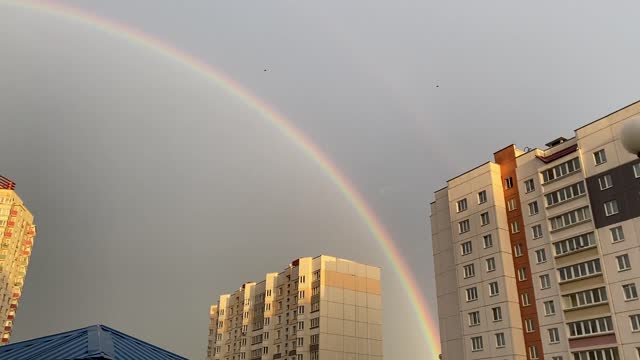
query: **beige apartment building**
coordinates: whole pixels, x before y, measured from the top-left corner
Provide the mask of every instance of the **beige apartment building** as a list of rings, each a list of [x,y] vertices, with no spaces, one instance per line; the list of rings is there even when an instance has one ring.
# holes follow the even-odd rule
[[[15,183],[6,178],[0,176],[0,300],[0,319],[2,326],[0,333],[0,345],[8,344],[10,338],[16,313],[20,299],[35,235],[35,227],[32,214],[31,214],[15,191]]]
[[[640,280],[640,158],[623,147],[620,140],[623,126],[640,120],[640,101],[575,130],[573,139],[559,138],[548,143],[545,149],[518,150],[513,144],[496,152],[494,159],[448,181],[446,187],[435,192],[435,200],[431,205],[431,222],[442,354],[444,360],[498,359],[597,360],[640,360],[640,304],[638,288]]]
[[[233,293],[220,296],[217,303],[210,308],[210,320],[207,359],[226,360],[262,360],[269,359],[300,360],[383,360],[382,335],[382,305],[380,275],[380,268],[324,255],[312,258],[306,257],[295,260],[280,273],[267,273],[263,281],[246,283]]]

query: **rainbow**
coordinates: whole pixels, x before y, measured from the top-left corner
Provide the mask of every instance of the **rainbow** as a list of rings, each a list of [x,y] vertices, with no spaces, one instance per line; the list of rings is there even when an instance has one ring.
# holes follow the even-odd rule
[[[39,12],[85,25],[150,50],[194,71],[242,101],[248,106],[274,125],[281,133],[299,148],[322,169],[354,209],[383,249],[398,275],[404,288],[409,296],[414,310],[419,319],[420,326],[433,360],[438,359],[440,348],[438,324],[434,320],[428,309],[428,304],[409,268],[388,232],[359,192],[340,170],[316,144],[278,112],[235,81],[210,65],[171,45],[129,26],[113,20],[103,18],[85,10],[49,1],[23,0],[0,0],[2,4]]]

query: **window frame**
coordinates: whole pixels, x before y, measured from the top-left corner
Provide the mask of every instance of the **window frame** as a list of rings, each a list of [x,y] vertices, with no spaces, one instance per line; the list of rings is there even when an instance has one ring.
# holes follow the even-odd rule
[[[621,225],[619,225],[609,229],[611,237],[612,243],[616,243],[621,242],[625,240],[625,236],[624,231]]]
[[[611,174],[605,174],[598,177],[598,181],[599,189],[602,191],[609,189],[613,187],[613,180]]]
[[[535,182],[533,178],[531,178],[524,181],[525,189],[525,193],[529,193],[535,191]]]
[[[615,215],[620,213],[620,209],[616,198],[612,200],[606,201],[603,204],[604,208],[604,212],[607,217]]]
[[[468,205],[467,198],[464,198],[457,201],[456,204],[457,213],[460,213],[467,210],[468,209]]]
[[[594,161],[594,162],[596,166],[604,164],[607,162],[607,158],[606,153],[604,148],[598,150],[593,153]]]
[[[617,265],[618,272],[621,272],[631,270],[632,266],[631,265],[631,261],[628,253],[625,253],[615,257]]]
[[[638,291],[636,286],[635,283],[628,283],[626,284],[622,284],[621,287],[622,288],[624,301],[627,302],[637,300],[639,299]],[[630,295],[629,297],[626,295]]]

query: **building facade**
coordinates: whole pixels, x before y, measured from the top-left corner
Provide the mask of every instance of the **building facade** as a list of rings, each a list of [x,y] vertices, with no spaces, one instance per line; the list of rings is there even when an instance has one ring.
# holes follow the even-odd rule
[[[267,273],[263,281],[246,283],[233,293],[220,296],[217,303],[210,308],[210,320],[207,359],[234,360],[282,359],[287,360],[383,360],[382,335],[382,303],[380,279],[380,268],[328,256],[319,256],[314,258],[306,257],[295,260],[285,269],[278,273]]]
[[[623,148],[620,139],[623,126],[629,122],[640,121],[640,101],[575,130],[573,139],[559,138],[547,144],[547,148],[522,151],[511,145],[495,153],[493,160],[448,181],[447,186],[435,192],[435,200],[431,205],[431,221],[442,353],[444,360],[490,359],[607,360],[640,360],[640,303],[637,287],[640,280],[640,159]]]
[[[0,320],[2,324],[0,340],[0,345],[8,344],[10,338],[16,313],[20,299],[35,235],[35,227],[32,214],[31,214],[15,191],[15,183],[0,175],[0,236],[1,240],[0,245]]]

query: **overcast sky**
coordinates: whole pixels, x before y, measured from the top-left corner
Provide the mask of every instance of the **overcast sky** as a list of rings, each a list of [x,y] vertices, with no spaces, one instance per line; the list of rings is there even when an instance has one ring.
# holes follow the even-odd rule
[[[329,254],[383,267],[384,341],[385,359],[428,359],[428,349],[407,295],[384,252],[326,175],[271,125],[250,108],[179,63],[92,28],[49,15],[8,6],[0,2],[0,174],[16,180],[19,193],[35,216],[38,232],[12,340],[18,341],[101,322],[193,359],[205,357],[209,307],[220,293],[233,291],[245,281],[260,279],[267,272],[278,271],[296,257]],[[512,143],[533,148],[559,136],[571,137],[576,128],[640,98],[639,2],[565,1],[370,1],[258,1],[78,0],[65,2],[132,26],[183,49],[227,74],[276,108],[313,139],[356,185],[390,232],[417,279],[433,313],[436,309],[428,211],[433,191],[444,186],[446,180],[490,158],[494,151]]]

